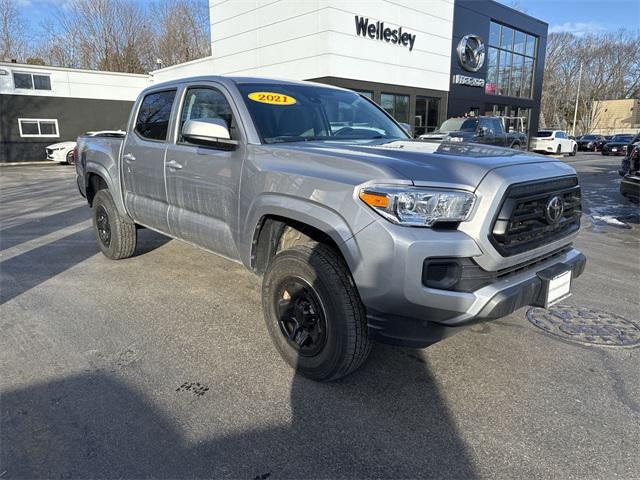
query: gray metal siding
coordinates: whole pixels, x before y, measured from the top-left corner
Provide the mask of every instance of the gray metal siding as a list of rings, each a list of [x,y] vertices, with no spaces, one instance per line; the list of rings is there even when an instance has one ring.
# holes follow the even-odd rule
[[[1,94],[0,99],[0,162],[14,162],[46,160],[45,146],[55,143],[75,139],[86,131],[97,130],[125,129],[133,102],[110,100]],[[21,138],[17,118],[58,119],[59,138]]]

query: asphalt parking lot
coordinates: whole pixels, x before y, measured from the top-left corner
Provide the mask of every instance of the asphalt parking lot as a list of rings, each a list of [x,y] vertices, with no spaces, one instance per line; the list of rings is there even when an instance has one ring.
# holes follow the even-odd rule
[[[527,321],[525,308],[504,319],[474,326],[423,351],[378,345],[364,367],[351,376],[332,384],[317,384],[295,375],[279,358],[268,337],[261,313],[259,280],[241,266],[144,229],[136,257],[113,263],[98,253],[90,225],[88,208],[75,189],[73,167],[49,165],[0,168],[0,365],[0,478],[241,478],[245,479],[314,478],[639,478],[640,466],[640,349],[584,346],[549,335]],[[619,158],[583,153],[568,159],[580,173],[584,198],[584,228],[575,244],[589,257],[586,271],[565,304],[604,310],[637,322],[640,317],[640,217],[638,208],[617,194]]]

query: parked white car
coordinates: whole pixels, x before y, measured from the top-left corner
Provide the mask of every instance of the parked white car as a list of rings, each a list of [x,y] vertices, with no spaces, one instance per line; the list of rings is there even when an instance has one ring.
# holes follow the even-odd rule
[[[568,138],[566,132],[557,130],[542,130],[537,132],[536,136],[531,140],[531,150],[538,152],[560,154],[567,154],[574,156],[577,151],[577,143],[575,140]]]
[[[46,147],[47,160],[54,161],[60,163],[72,164],[76,161],[73,157],[73,152],[76,146],[76,141],[66,141],[50,145]],[[102,131],[87,132],[84,136],[101,137],[123,137],[126,133],[121,130],[106,130]]]
[[[73,164],[72,154],[73,156],[73,150],[76,145],[76,141],[66,141],[46,146],[46,153],[47,159],[55,162],[62,163]]]

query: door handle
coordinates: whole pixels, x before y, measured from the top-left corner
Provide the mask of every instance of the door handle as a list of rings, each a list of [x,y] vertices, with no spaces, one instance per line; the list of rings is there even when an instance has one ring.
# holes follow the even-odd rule
[[[132,162],[136,160],[136,158],[133,154],[129,153],[123,155],[123,159],[128,162]]]
[[[183,167],[183,165],[174,160],[172,160],[166,163],[167,167],[171,168],[172,169],[182,169]]]

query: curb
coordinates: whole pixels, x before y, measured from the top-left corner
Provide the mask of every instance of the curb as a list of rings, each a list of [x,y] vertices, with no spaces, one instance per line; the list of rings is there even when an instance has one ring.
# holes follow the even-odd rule
[[[40,165],[47,166],[53,166],[62,165],[61,163],[52,161],[33,161],[31,162],[0,162],[0,167],[19,166],[36,166]]]

